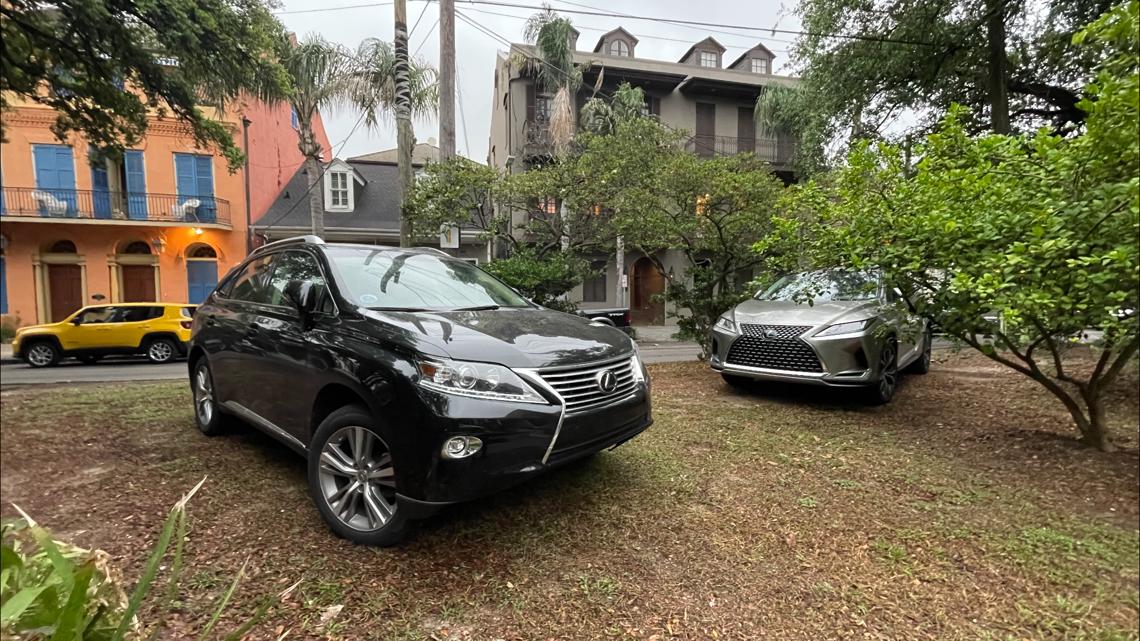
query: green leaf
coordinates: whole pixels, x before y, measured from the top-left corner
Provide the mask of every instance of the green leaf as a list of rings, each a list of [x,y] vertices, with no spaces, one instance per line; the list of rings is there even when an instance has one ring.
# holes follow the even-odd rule
[[[82,624],[86,617],[89,606],[88,597],[88,587],[95,572],[94,561],[88,561],[79,568],[75,575],[71,591],[59,615],[56,629],[51,638],[52,641],[82,641]]]
[[[35,586],[21,589],[9,598],[0,609],[0,621],[8,623],[19,618],[20,616],[48,586]]]

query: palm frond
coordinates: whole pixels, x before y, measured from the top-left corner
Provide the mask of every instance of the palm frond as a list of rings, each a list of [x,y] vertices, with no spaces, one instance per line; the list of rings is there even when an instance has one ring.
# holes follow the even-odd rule
[[[382,40],[371,38],[363,41],[355,53],[356,70],[354,76],[354,104],[366,113],[366,126],[375,127],[378,123],[388,121],[395,110],[395,52],[392,44]],[[409,84],[412,116],[434,115],[438,104],[438,85],[436,69],[422,59],[411,59],[409,63]]]
[[[581,76],[574,66],[571,39],[573,27],[569,19],[560,16],[547,5],[544,10],[531,16],[524,27],[524,36],[527,41],[535,46],[540,62],[536,74],[539,85],[547,91],[554,92],[560,87],[567,87],[575,92],[581,83]]]

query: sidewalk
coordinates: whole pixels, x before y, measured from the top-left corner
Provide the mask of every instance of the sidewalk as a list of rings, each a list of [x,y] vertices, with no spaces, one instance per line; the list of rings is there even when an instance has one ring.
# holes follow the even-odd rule
[[[0,362],[4,362],[15,361],[11,344],[5,343],[0,345]]]
[[[638,343],[642,344],[651,343],[675,343],[679,341],[672,336],[679,331],[678,325],[645,325],[643,326],[635,326],[636,334]]]
[[[678,341],[673,335],[680,329],[675,325],[655,325],[653,326],[636,326],[637,340],[643,360],[648,363],[695,361],[699,355],[700,349],[697,343]]]

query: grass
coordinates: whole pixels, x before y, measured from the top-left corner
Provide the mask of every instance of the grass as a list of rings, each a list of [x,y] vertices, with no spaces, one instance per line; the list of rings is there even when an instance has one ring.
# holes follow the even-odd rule
[[[3,514],[15,503],[63,537],[108,551],[130,576],[137,576],[144,552],[169,504],[205,474],[209,479],[191,506],[188,572],[178,596],[189,626],[248,555],[249,577],[235,597],[235,618],[264,595],[303,580],[294,602],[250,637],[266,640],[291,629],[290,638],[369,639],[714,639],[807,638],[1136,641],[1140,623],[1136,374],[1114,392],[1113,430],[1124,451],[1106,456],[1074,445],[1064,411],[1026,382],[976,359],[951,357],[924,377],[906,377],[895,404],[871,409],[843,395],[814,389],[761,388],[747,394],[730,389],[705,368],[691,363],[653,366],[655,424],[648,433],[615,450],[479,503],[457,506],[425,522],[408,544],[388,551],[354,546],[330,535],[308,500],[301,459],[250,429],[208,440],[193,429],[188,392],[182,383],[60,387],[6,391],[0,399]]]

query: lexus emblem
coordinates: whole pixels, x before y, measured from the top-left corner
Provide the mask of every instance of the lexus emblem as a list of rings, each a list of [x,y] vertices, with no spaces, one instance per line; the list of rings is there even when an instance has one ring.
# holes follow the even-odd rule
[[[774,329],[768,329],[763,332],[763,336],[768,339],[775,339],[779,337],[778,331]]]
[[[600,372],[596,376],[596,383],[599,390],[604,394],[610,394],[617,388],[617,376],[610,370],[605,370]]]

